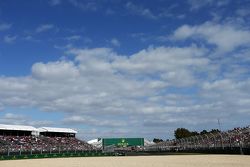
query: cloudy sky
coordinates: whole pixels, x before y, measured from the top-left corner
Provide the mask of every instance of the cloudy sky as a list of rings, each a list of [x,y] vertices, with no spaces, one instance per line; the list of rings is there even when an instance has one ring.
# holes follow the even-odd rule
[[[17,0],[0,0],[0,123],[31,125],[37,127],[44,126],[69,127],[79,131],[78,137],[88,139],[99,137],[145,137],[149,139],[156,137],[165,139],[172,138],[174,129],[181,127],[199,131],[204,129],[219,128],[217,122],[219,118],[223,130],[249,125],[250,109],[250,0],[177,0],[169,1],[159,0],[149,1],[135,0],[131,1],[119,0],[26,0],[21,2]]]

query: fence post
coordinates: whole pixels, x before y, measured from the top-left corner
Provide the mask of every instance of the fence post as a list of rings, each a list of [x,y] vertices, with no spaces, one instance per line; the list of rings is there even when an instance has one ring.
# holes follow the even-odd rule
[[[197,136],[192,136],[193,140],[193,142],[195,149],[198,148],[199,142],[200,141],[196,140],[197,138]]]
[[[214,148],[216,148],[216,139],[213,133],[209,133],[213,136],[214,141],[213,139],[214,143],[213,141],[214,145]]]
[[[210,148],[210,144],[209,146],[210,140],[207,134],[203,134],[207,137],[207,142],[208,148]]]
[[[219,131],[218,135],[219,133],[221,140],[221,145],[222,149],[224,149],[223,138],[221,133]]]
[[[185,139],[183,137],[181,140],[181,145],[184,150],[185,148]]]
[[[231,136],[229,132],[226,132],[227,135],[229,139],[229,145],[230,149],[232,149]]]
[[[230,149],[232,149],[232,145],[231,136],[230,134],[229,137]]]
[[[183,138],[184,142],[184,149],[188,148],[188,139],[187,138]]]
[[[241,155],[244,155],[242,147],[243,147],[243,137],[241,129],[239,133],[240,138],[240,142],[239,140],[240,146],[240,151]]]
[[[183,147],[182,144],[183,146],[182,139],[178,139],[179,147],[179,148]]]
[[[242,148],[242,141],[240,141],[240,154],[243,155],[244,155]]]
[[[8,150],[7,154],[9,157],[10,154],[10,150],[8,146]]]
[[[197,135],[195,136],[194,137],[194,141],[196,145],[196,148],[200,148],[200,143],[201,143],[198,135]]]
[[[201,144],[200,143],[200,148],[204,148],[204,144],[205,144],[203,137],[203,135],[200,135],[202,142],[200,142]],[[197,137],[198,139],[198,136]]]

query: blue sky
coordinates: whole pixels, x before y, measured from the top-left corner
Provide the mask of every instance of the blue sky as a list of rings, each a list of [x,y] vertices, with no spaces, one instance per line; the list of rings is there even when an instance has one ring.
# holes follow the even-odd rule
[[[223,131],[234,127],[249,125],[250,107],[250,1],[246,0],[235,1],[231,0],[188,0],[166,1],[162,0],[146,1],[104,0],[100,1],[80,0],[28,0],[21,2],[17,0],[1,0],[0,5],[0,123],[11,124],[28,124],[36,127],[45,126],[68,127],[73,128],[79,131],[78,136],[85,139],[100,137],[122,137],[120,136],[155,138],[173,138],[173,131],[180,126],[199,131],[205,129],[218,128],[217,119],[220,119]]]

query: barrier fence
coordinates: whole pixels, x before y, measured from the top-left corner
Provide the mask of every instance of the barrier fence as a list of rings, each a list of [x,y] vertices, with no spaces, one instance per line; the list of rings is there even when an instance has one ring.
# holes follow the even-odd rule
[[[203,150],[207,150],[211,149],[216,150],[231,149],[231,150],[239,148],[239,149],[242,154],[244,153],[243,151],[250,148],[250,127],[248,126],[249,127],[239,128],[235,128],[235,129],[224,132],[211,133],[207,133],[202,135],[198,135],[185,138],[170,140],[158,143],[145,148],[146,151],[174,151]]]
[[[114,154],[112,153],[106,153],[99,151],[87,151],[83,152],[74,152],[56,153],[52,153],[34,154],[20,154],[4,155],[0,155],[0,160],[9,160],[26,159],[33,159],[50,158],[60,158],[77,157],[89,157],[106,156],[114,156]]]

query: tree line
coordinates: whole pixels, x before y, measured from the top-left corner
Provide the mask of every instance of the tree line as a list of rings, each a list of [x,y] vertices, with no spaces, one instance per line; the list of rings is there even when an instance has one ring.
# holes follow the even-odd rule
[[[199,132],[195,131],[191,131],[185,128],[177,128],[174,132],[175,139],[179,139],[189,137],[198,135],[202,135],[212,133],[217,133],[221,131],[218,129],[213,129],[209,130],[211,131],[203,130]],[[158,143],[163,141],[163,139],[154,138],[153,141],[153,142]]]
[[[204,130],[203,130],[200,132],[195,131],[191,131],[185,128],[177,128],[174,132],[175,138],[178,139],[189,137],[198,135],[202,135],[210,133],[217,133],[221,131],[218,129],[211,129],[210,131]]]

